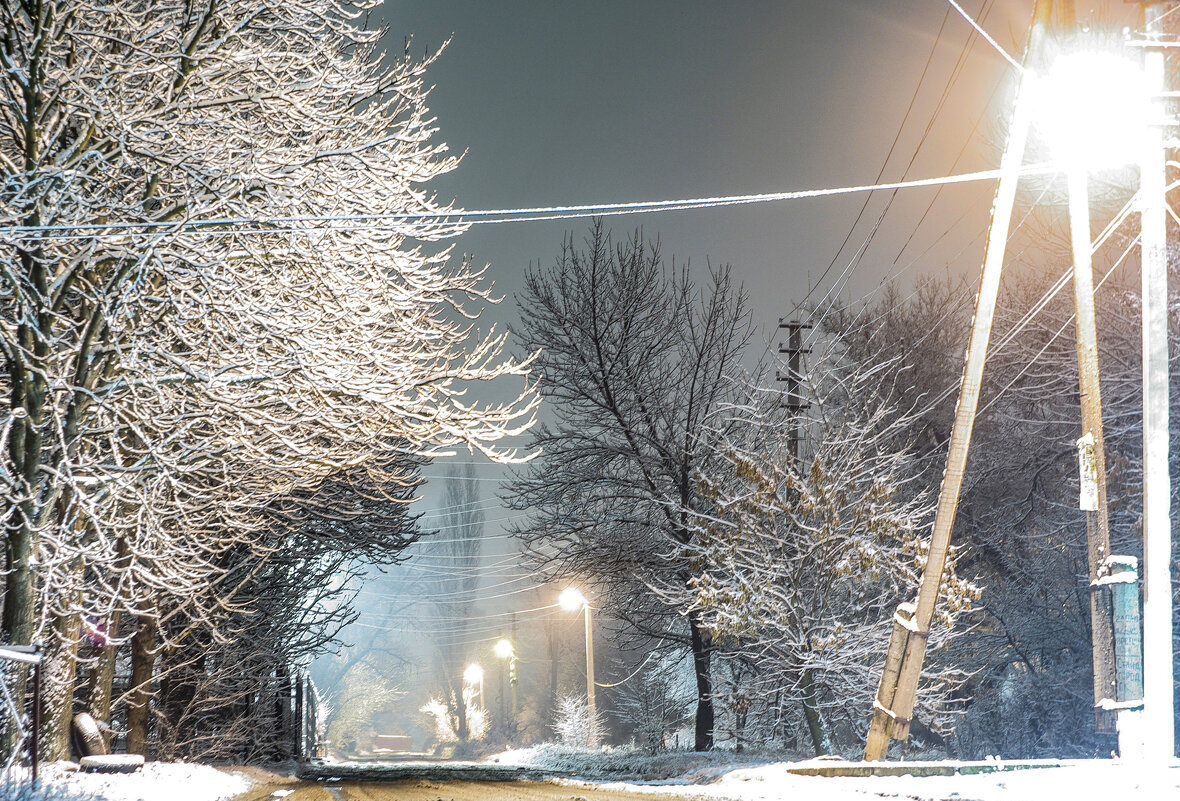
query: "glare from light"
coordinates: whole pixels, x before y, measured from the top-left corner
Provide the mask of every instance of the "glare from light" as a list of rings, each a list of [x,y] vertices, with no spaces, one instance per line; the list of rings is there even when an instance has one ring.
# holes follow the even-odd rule
[[[494,653],[498,658],[505,659],[513,657],[514,653],[514,649],[512,643],[506,639],[500,639],[493,647]]]
[[[562,609],[571,612],[579,611],[587,605],[586,597],[577,589],[572,587],[566,589],[561,592],[558,598],[558,602]]]
[[[1034,90],[1039,93],[1037,126],[1057,158],[1071,166],[1092,169],[1115,167],[1138,160],[1149,117],[1150,99],[1141,65],[1128,57],[1113,52],[1080,51],[1062,55],[1055,59],[1047,75],[1038,80]]]
[[[465,682],[470,685],[474,685],[478,684],[483,680],[484,674],[483,668],[478,663],[471,663],[465,670],[463,676]]]

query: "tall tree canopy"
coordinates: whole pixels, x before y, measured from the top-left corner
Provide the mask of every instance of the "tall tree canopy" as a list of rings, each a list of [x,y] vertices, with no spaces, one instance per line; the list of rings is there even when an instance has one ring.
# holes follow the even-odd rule
[[[5,557],[2,640],[24,644],[56,630],[63,643],[75,635],[78,614],[106,615],[118,609],[151,614],[161,595],[197,599],[224,553],[251,546],[277,500],[316,489],[339,471],[366,469],[374,485],[411,481],[413,463],[390,455],[431,456],[459,445],[510,459],[495,443],[529,424],[536,401],[528,384],[511,402],[482,404],[463,397],[471,382],[527,374],[527,365],[501,356],[502,335],[476,333],[470,321],[490,292],[479,271],[437,243],[462,231],[425,185],[455,165],[425,108],[424,61],[377,53],[380,31],[365,29],[370,0],[5,1],[0,6],[0,317],[1,390],[10,400],[0,430]]]
[[[712,645],[696,611],[684,614],[695,573],[690,547],[695,536],[691,513],[703,503],[695,476],[722,458],[716,445],[727,426],[728,405],[744,391],[743,352],[753,334],[743,291],[733,284],[728,269],[713,269],[699,287],[684,268],[664,265],[658,246],[645,243],[640,234],[616,244],[600,222],[592,227],[581,250],[568,239],[552,268],[531,270],[520,299],[525,347],[537,351],[555,423],[538,427],[533,442],[543,455],[519,476],[513,501],[534,516],[519,533],[539,564],[556,577],[575,576],[591,582],[590,603],[610,611],[644,634],[687,645],[693,653],[697,694],[695,745],[699,751],[713,747],[713,694],[710,670]]]

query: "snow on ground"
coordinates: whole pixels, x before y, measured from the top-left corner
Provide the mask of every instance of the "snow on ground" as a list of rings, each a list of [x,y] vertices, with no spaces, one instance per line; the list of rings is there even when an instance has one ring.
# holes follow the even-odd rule
[[[984,774],[949,776],[827,777],[794,775],[787,772],[788,762],[728,772],[718,781],[704,786],[696,785],[637,784],[622,782],[594,785],[600,789],[685,795],[695,798],[736,799],[743,801],[779,801],[790,798],[829,801],[864,801],[868,799],[900,799],[907,801],[1038,801],[1045,799],[1124,801],[1153,801],[1180,798],[1180,768],[1149,768],[1106,761],[1096,761],[1092,763]]]
[[[1161,801],[1180,798],[1180,762],[1167,767],[1106,760],[1075,760],[1058,767],[1013,770],[984,774],[949,776],[921,776],[841,777],[804,776],[788,773],[788,768],[804,765],[836,765],[840,762],[779,762],[752,766],[737,764],[732,752],[664,754],[648,758],[625,752],[589,754],[552,745],[497,754],[495,762],[577,772],[584,780],[561,780],[561,784],[640,793],[676,794],[696,798],[737,799],[741,801],[781,801],[787,799],[834,801],[862,801],[881,798],[908,801],[1027,801],[1062,798],[1078,801],[1091,799],[1109,801]],[[630,767],[635,775],[658,772],[667,775],[654,782],[618,781],[593,781],[613,772],[603,767],[613,764],[617,768]],[[594,768],[586,769],[595,755],[603,762]],[[664,770],[655,768],[659,760],[671,760]]]
[[[569,749],[545,747],[503,753],[491,759],[500,763],[568,769],[572,763],[598,761],[597,770],[579,770],[582,780],[557,780],[561,786],[643,794],[681,795],[686,798],[743,801],[864,801],[877,798],[904,801],[1036,801],[1064,798],[1074,801],[1151,801],[1180,798],[1180,762],[1168,767],[1104,760],[1068,762],[1059,767],[1016,770],[986,774],[924,777],[907,776],[859,778],[798,776],[787,771],[792,766],[838,762],[804,763],[739,764],[733,753],[644,755],[626,751],[573,754]],[[37,795],[16,797],[33,801],[76,799],[90,801],[226,801],[249,789],[253,781],[246,776],[195,764],[149,763],[140,773],[116,775],[78,774],[57,763],[43,769],[44,785]],[[594,781],[590,775],[660,776],[654,780]],[[0,799],[8,797],[0,786]]]
[[[209,766],[194,764],[149,762],[138,772],[127,774],[106,774],[82,773],[67,769],[68,763],[52,763],[41,767],[42,794],[38,797],[46,799],[65,799],[76,798],[97,801],[225,801],[245,792],[254,782],[239,774],[230,774]]]

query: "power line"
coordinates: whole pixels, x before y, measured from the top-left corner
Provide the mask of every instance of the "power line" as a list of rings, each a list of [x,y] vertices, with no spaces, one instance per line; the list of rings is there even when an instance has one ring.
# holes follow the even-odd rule
[[[388,230],[395,224],[430,223],[448,223],[458,225],[493,224],[594,217],[722,207],[781,201],[818,198],[877,191],[941,186],[999,179],[1000,170],[993,169],[961,174],[874,184],[742,195],[649,201],[508,209],[468,210],[446,210],[413,213],[247,217],[160,223],[63,224],[39,226],[11,226],[0,229],[0,236],[60,240],[94,239],[138,235],[174,236],[180,234],[219,236],[339,231]],[[1047,174],[1059,171],[1055,164],[1048,162],[1024,167],[1021,176]],[[318,224],[314,229],[291,227],[297,224]]]
[[[994,39],[954,0],[947,0],[950,5],[1014,68],[1021,74],[1025,73],[1025,68],[1013,57]]]
[[[886,171],[917,101],[942,37],[950,13],[948,9],[945,14],[902,119],[884,159],[875,181],[879,183]],[[871,201],[871,192],[859,210],[848,233],[831,260],[802,300],[798,301],[789,316],[794,316],[816,291],[833,268],[852,237]],[[841,278],[849,272],[867,247],[889,208],[888,204],[869,237],[857,252],[842,273]],[[818,305],[822,305],[831,294],[830,290]],[[919,141],[918,150],[922,146]],[[820,326],[815,325],[813,331]]]

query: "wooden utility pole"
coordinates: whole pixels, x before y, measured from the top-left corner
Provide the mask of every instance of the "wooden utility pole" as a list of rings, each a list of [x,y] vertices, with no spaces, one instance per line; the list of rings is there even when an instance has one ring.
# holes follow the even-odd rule
[[[591,746],[595,749],[598,745],[595,726],[597,721],[594,662],[592,619],[591,607],[588,600],[584,603],[585,625],[585,640],[588,708],[588,718],[590,726]]]

